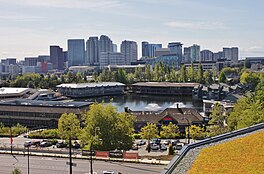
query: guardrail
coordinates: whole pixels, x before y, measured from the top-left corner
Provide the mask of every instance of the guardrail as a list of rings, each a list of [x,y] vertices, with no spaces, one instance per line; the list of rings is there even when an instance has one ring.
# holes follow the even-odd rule
[[[190,150],[194,148],[208,144],[214,143],[222,140],[230,138],[248,133],[262,129],[264,129],[264,123],[259,123],[261,124],[258,124],[245,128],[230,132],[213,137],[202,140],[198,142],[193,143],[183,147],[179,153],[178,153],[179,155],[174,157],[169,164],[165,167],[161,173],[162,174],[171,174],[180,162],[188,152]]]

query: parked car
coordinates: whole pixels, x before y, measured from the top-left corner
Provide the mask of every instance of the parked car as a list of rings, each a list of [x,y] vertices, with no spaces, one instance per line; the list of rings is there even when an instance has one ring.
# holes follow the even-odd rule
[[[144,140],[139,140],[135,143],[140,146],[147,144],[146,143],[146,141]]]
[[[160,146],[160,150],[164,151],[167,150],[167,146],[165,144],[161,144]]]
[[[73,148],[78,149],[80,148],[80,144],[76,141],[75,141],[72,146]]]
[[[155,144],[159,145],[161,141],[161,140],[157,138],[153,138],[155,139],[152,139],[153,144]]]
[[[182,144],[176,144],[175,149],[176,150],[181,150],[183,146]]]
[[[24,147],[29,147],[33,144],[32,143],[31,141],[27,141],[24,143]]]
[[[150,148],[152,149],[150,150],[159,150],[159,145],[156,144],[152,144]]]
[[[138,145],[137,144],[133,144],[132,146],[132,150],[138,150]]]
[[[171,142],[172,146],[176,146],[176,144],[180,141],[177,139],[175,140],[171,140]]]
[[[48,147],[52,146],[52,143],[47,141],[42,142],[40,143],[40,147]]]
[[[63,148],[67,147],[67,144],[63,142],[58,142],[56,145],[57,148]]]
[[[34,141],[31,143],[31,145],[36,146],[40,146],[40,141],[38,140]]]
[[[171,144],[170,143],[170,140],[162,140],[161,143],[167,145]]]

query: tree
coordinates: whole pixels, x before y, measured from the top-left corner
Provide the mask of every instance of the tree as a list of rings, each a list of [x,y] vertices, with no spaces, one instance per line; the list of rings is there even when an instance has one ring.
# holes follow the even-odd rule
[[[158,134],[158,129],[156,125],[157,124],[151,123],[147,123],[147,125],[141,128],[141,130],[140,134],[142,139],[147,139],[148,141],[148,150],[150,153],[150,139],[151,139],[159,137]]]
[[[15,168],[12,172],[12,174],[22,174],[22,172],[17,168]]]
[[[58,122],[58,130],[61,137],[63,139],[67,140],[72,139],[76,139],[78,134],[80,133],[80,122],[77,116],[78,115],[76,115],[72,113],[66,114],[68,113],[63,113],[65,114],[62,114]]]
[[[134,121],[134,117],[129,114],[124,112],[122,113],[118,113],[117,108],[110,104],[105,105],[101,103],[95,103],[90,106],[90,108],[83,116],[84,123],[84,127],[80,136],[81,144],[89,146],[94,140],[93,145],[96,149],[105,150],[123,149],[125,150],[129,149],[132,145],[134,140],[133,137],[134,128],[133,127]],[[100,131],[96,134],[99,137],[95,137],[95,132],[96,128],[99,128]],[[102,139],[102,142],[98,142],[97,139]]]
[[[199,83],[203,83],[203,68],[201,64],[202,63],[199,63],[198,68],[197,81]]]
[[[146,78],[147,81],[151,81],[151,74],[150,65],[148,64],[145,70]]]
[[[181,66],[180,74],[181,82],[186,82],[187,80],[186,70],[186,66],[184,65]]]
[[[206,135],[203,128],[200,127],[195,125],[191,125],[193,126],[190,126],[190,131],[189,129],[190,134],[190,138],[195,139],[203,139]]]
[[[213,83],[213,77],[212,79],[213,76],[211,71],[207,70],[206,70],[204,74],[204,79],[206,84],[209,85]]]
[[[128,79],[127,81],[127,75],[125,70],[124,69],[120,69],[119,67],[117,74],[117,81],[122,83],[127,84]]]
[[[225,117],[223,113],[223,107],[220,103],[216,102],[218,103],[215,103],[213,107],[212,112],[210,115],[211,118],[210,123],[213,124],[214,124],[220,127],[221,128],[225,127],[224,126]]]
[[[219,82],[222,83],[226,83],[227,81],[226,75],[225,75],[224,71],[221,71],[220,75],[219,76]]]
[[[177,126],[171,122],[170,121],[169,125],[165,126],[167,125],[164,125],[161,127],[162,131],[161,130],[160,134],[162,138],[173,139],[177,136],[181,135],[180,134],[178,126]]]
[[[77,116],[78,115],[76,115],[72,113],[66,114],[68,113],[63,113],[65,114],[62,114],[58,122],[58,130],[60,134],[61,138],[69,141],[69,153],[70,173],[72,173],[72,154],[71,150],[72,144],[72,139],[76,139],[78,134],[80,133],[80,122]]]

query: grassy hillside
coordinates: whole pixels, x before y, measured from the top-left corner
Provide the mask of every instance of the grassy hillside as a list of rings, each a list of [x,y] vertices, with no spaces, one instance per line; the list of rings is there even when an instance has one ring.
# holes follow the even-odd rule
[[[198,157],[195,161],[190,170],[188,174],[231,174],[264,174],[264,131],[261,131],[242,138],[237,139],[232,141],[202,149],[202,150]]]

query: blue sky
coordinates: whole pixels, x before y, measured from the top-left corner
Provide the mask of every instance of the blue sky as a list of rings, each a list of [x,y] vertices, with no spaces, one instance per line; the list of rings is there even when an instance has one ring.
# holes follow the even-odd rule
[[[22,59],[27,56],[33,56],[49,54],[49,45],[59,45],[67,50],[67,39],[72,38],[82,38],[86,40],[90,36],[105,34],[109,36],[118,47],[122,40],[133,40],[138,42],[140,56],[141,54],[141,41],[145,40],[151,43],[162,43],[163,47],[167,47],[167,43],[173,41],[181,41],[185,46],[189,46],[195,43],[201,45],[201,49],[209,49],[213,51],[220,51],[223,47],[238,46],[240,49],[240,57],[251,56],[264,56],[264,12],[263,14],[264,1],[259,0],[168,0],[0,0],[0,58],[11,57],[16,57]]]

